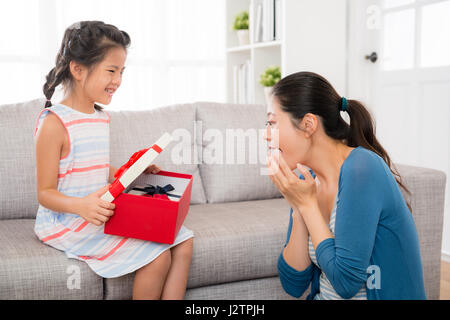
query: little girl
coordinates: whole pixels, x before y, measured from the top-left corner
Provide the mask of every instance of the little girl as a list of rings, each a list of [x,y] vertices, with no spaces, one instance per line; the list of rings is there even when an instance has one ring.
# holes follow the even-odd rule
[[[133,299],[184,299],[193,248],[193,232],[182,226],[173,245],[164,244],[104,234],[104,224],[114,213],[115,205],[99,198],[107,191],[117,169],[109,165],[109,135],[110,117],[96,102],[106,105],[110,103],[113,95],[120,85],[130,39],[129,35],[114,26],[98,21],[82,21],[71,26],[65,32],[62,44],[56,58],[56,65],[47,75],[43,90],[47,100],[45,108],[38,117],[35,133],[38,200],[40,204],[36,217],[35,232],[42,242],[66,253],[67,257],[85,261],[95,273],[106,278],[114,278],[136,271],[133,287]],[[53,105],[50,100],[58,84],[63,85],[65,95],[61,102]],[[147,174],[160,172],[160,168],[151,164],[146,170]]]

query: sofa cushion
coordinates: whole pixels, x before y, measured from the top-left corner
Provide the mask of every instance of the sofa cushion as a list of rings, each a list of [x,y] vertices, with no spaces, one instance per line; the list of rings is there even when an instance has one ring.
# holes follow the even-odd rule
[[[44,244],[38,239],[34,232],[35,219],[19,219],[15,220],[0,220],[0,242],[1,246],[0,255],[0,299],[88,299],[103,299],[103,285],[102,278],[96,275],[85,262],[67,258],[65,253]]]
[[[200,172],[208,202],[215,203],[237,201],[245,201],[259,199],[267,199],[281,197],[280,193],[267,175],[261,174],[261,170],[266,170],[266,161],[267,145],[262,135],[266,120],[266,106],[260,105],[205,103],[197,103],[197,112],[198,130],[202,132],[197,134],[199,150],[202,156],[200,160]],[[237,136],[245,139],[239,140]]]
[[[426,293],[428,299],[439,299],[440,287],[440,270],[441,250],[445,197],[446,176],[444,172],[437,170],[406,165],[398,164],[396,165],[404,183],[411,193],[411,198],[400,188],[405,198],[410,202],[419,240]]]
[[[277,260],[285,243],[289,219],[290,208],[284,199],[269,199],[256,201],[195,205],[191,206],[189,213],[185,221],[185,226],[194,231],[194,249],[187,287],[196,288],[210,285],[277,276]],[[105,299],[131,299],[134,273],[117,278],[105,279]]]
[[[277,275],[276,277],[263,278],[229,283],[219,284],[206,287],[195,288],[187,290],[185,297],[186,300],[297,300],[285,292],[281,285],[280,279]],[[310,292],[308,288],[299,299],[304,300]]]
[[[189,174],[193,175],[193,183],[191,199],[192,204],[206,203],[206,199],[198,166],[198,159],[194,147],[195,143],[194,136],[195,106],[191,104],[181,104],[156,109],[148,111],[108,111],[111,117],[111,138],[110,142],[111,156],[110,163],[117,168],[126,163],[132,154],[141,149],[150,147],[164,132],[174,133],[174,138],[179,138],[179,141],[173,141],[156,159],[154,163],[160,166],[163,170]],[[182,140],[177,134],[177,132],[186,133]],[[186,154],[185,160],[181,157]]]
[[[0,175],[2,182],[0,185],[0,219],[4,219],[35,218],[38,207],[36,188],[35,157],[34,138],[34,129],[37,118],[44,106],[45,100],[41,99],[37,99],[23,103],[4,105],[0,106]]]

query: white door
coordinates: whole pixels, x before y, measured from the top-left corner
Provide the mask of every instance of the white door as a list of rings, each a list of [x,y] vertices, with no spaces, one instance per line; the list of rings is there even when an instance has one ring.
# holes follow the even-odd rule
[[[446,203],[442,249],[445,256],[450,257],[450,163],[450,0],[349,0],[348,97],[361,99],[368,106],[375,118],[376,123],[377,137],[394,162],[438,169],[447,173]]]

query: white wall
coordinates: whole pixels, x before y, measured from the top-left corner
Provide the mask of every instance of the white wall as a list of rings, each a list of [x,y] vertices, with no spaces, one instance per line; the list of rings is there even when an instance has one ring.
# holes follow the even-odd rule
[[[287,0],[290,9],[286,11],[286,21],[292,21],[292,25],[287,25],[284,31],[287,41],[284,49],[286,56],[285,61],[289,61],[289,65],[282,67],[286,75],[300,71],[311,71],[320,74],[330,81],[340,95],[345,95],[346,91],[346,41],[347,37],[346,30],[346,0]]]
[[[172,104],[199,101],[225,101],[225,85],[224,81],[225,67],[225,18],[223,13],[226,0],[135,0],[131,1],[117,0],[16,0],[14,1],[0,1],[0,65],[1,75],[9,75],[0,77],[0,104],[14,103],[43,97],[42,88],[46,75],[54,65],[55,58],[61,42],[65,29],[77,21],[88,20],[100,20],[114,25],[130,34],[131,41],[121,87],[115,94],[109,108],[117,110],[130,110],[149,109]],[[52,99],[55,103],[63,97],[57,89]]]

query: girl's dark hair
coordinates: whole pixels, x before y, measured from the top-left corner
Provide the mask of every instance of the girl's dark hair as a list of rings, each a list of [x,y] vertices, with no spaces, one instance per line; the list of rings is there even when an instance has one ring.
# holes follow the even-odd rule
[[[390,169],[400,187],[402,187],[410,197],[411,193],[402,182],[399,174],[395,166],[391,161],[389,156],[385,150],[378,141],[375,134],[375,124],[371,115],[361,102],[354,100],[347,100],[346,110],[350,118],[350,125],[348,125],[340,115],[341,106],[343,99],[325,78],[317,74],[310,72],[299,72],[290,75],[280,80],[273,88],[273,96],[279,101],[281,109],[289,114],[292,120],[293,125],[298,128],[298,122],[303,119],[304,115],[308,113],[314,114],[320,116],[325,132],[329,137],[341,141],[350,147],[356,147],[361,146],[379,155],[386,163]],[[411,205],[406,201],[408,207],[412,213]]]
[[[50,70],[46,77],[46,81],[43,87],[43,92],[47,100],[45,106],[46,109],[52,105],[50,100],[56,88],[59,84],[63,84],[65,89],[70,88],[73,84],[69,65],[72,60],[89,68],[90,69],[103,60],[109,49],[116,47],[121,47],[126,50],[130,44],[130,38],[128,34],[114,26],[100,21],[82,21],[74,24],[66,29],[60,49],[56,57],[56,63],[54,68]],[[95,104],[95,109],[102,110],[102,107]]]

